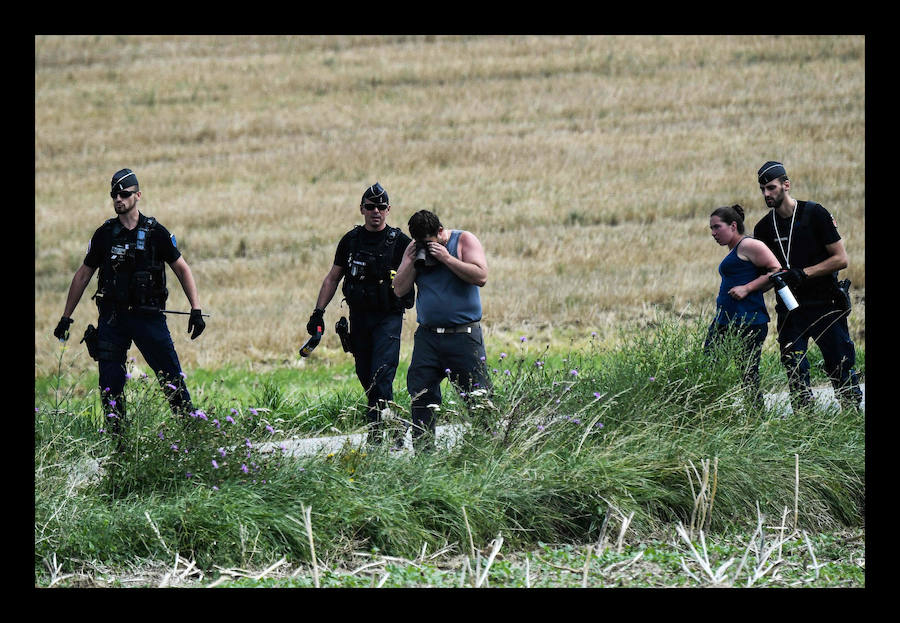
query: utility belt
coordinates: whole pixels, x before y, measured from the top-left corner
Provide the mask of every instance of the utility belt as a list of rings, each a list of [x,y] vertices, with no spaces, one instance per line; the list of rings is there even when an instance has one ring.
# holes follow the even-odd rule
[[[479,327],[479,320],[471,323],[441,327],[434,327],[423,324],[420,323],[420,326],[429,331],[440,334],[472,333],[473,328]]]
[[[114,301],[104,301],[102,294],[96,294],[95,299],[98,309],[99,315],[104,316],[117,315],[126,313],[133,314],[142,314],[146,315],[155,314],[161,314],[165,306],[155,305],[128,305],[130,304]]]

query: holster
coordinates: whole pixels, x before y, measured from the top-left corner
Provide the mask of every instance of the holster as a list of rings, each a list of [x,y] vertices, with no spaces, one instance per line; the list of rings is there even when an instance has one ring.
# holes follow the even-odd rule
[[[335,327],[335,331],[339,336],[344,352],[352,353],[352,346],[347,318],[342,316],[336,324]]]
[[[89,324],[86,329],[83,337],[79,343],[85,343],[90,357],[96,361],[99,361],[98,334],[98,330],[94,326]]]
[[[841,309],[849,313],[852,306],[851,299],[849,291],[851,283],[850,280],[844,280],[837,282],[836,287],[837,290],[836,295],[836,301]]]

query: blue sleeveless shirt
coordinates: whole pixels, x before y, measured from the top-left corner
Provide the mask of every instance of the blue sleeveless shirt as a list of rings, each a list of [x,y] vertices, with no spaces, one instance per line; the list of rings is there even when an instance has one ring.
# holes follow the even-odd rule
[[[751,293],[741,301],[734,300],[728,293],[731,288],[740,285],[744,285],[757,278],[759,274],[757,267],[751,262],[738,257],[737,252],[740,242],[726,256],[720,264],[718,270],[722,278],[721,284],[716,301],[717,309],[715,322],[719,324],[737,323],[754,325],[768,323],[769,319],[762,291],[756,291]]]
[[[428,270],[418,272],[415,279],[417,290],[416,310],[418,323],[434,328],[466,324],[479,321],[483,315],[478,286],[466,282],[457,276],[442,263]],[[461,230],[452,230],[447,247],[450,254],[458,259],[458,244]]]

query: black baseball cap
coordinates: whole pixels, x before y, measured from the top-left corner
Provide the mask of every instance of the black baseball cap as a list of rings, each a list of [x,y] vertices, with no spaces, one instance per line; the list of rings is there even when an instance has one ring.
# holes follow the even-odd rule
[[[111,183],[111,191],[123,190],[132,186],[139,187],[139,183],[135,173],[130,169],[126,168],[118,171],[112,176]]]

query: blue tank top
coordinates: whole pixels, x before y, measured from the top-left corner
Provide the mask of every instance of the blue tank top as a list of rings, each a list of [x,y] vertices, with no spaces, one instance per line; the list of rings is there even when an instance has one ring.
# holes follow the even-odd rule
[[[738,257],[737,252],[740,242],[727,255],[720,264],[718,270],[722,278],[721,284],[716,301],[717,306],[716,321],[719,324],[737,323],[754,325],[768,323],[769,319],[762,291],[755,291],[740,301],[733,299],[728,293],[731,288],[740,285],[744,285],[757,278],[759,274],[757,267],[751,262]]]
[[[415,281],[417,292],[416,310],[418,323],[431,327],[443,327],[466,324],[479,321],[483,315],[478,286],[466,282],[457,276],[442,263],[429,270],[417,272]],[[458,258],[458,244],[461,231],[452,229],[447,247],[452,256]]]

